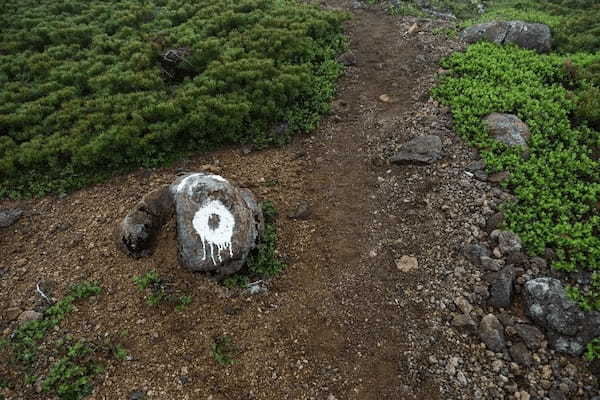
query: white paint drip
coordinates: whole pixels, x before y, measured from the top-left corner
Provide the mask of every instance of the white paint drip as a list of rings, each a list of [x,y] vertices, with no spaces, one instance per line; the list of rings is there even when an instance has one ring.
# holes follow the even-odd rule
[[[221,251],[229,249],[230,257],[233,257],[232,245],[233,229],[235,225],[235,219],[231,212],[218,200],[209,200],[202,205],[196,213],[192,221],[192,225],[200,236],[202,242],[204,255],[203,260],[207,259],[207,246],[214,265],[216,265],[215,254],[215,247],[219,262],[222,262]],[[209,222],[211,218],[218,217],[218,224],[212,228]]]

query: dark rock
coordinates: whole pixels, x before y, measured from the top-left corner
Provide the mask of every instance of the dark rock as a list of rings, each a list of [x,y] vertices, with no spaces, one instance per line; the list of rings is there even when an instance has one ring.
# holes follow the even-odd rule
[[[500,270],[504,264],[503,260],[494,259],[486,256],[482,256],[480,259],[482,267],[489,271],[496,272],[500,271]]]
[[[244,264],[249,253],[256,245],[259,238],[262,215],[258,204],[250,191],[242,191],[220,176],[203,173],[196,173],[181,177],[171,185],[171,192],[175,203],[179,260],[183,266],[193,271],[211,272],[220,277],[238,272]]]
[[[485,166],[485,162],[482,160],[477,160],[479,161],[474,161],[467,166],[466,169],[468,171],[474,173],[474,172],[484,170]]]
[[[500,250],[503,255],[508,255],[514,252],[518,252],[522,249],[522,245],[519,236],[512,232],[508,231],[503,231],[498,233],[498,237],[497,238],[498,242],[498,246]]]
[[[442,144],[441,140],[438,136],[430,135],[428,136],[419,136],[402,145],[400,151],[393,156],[391,160],[393,163],[400,164],[431,164],[442,158]]]
[[[452,326],[459,328],[465,328],[465,329],[474,331],[476,329],[477,325],[472,318],[464,314],[454,314],[451,322]]]
[[[516,116],[511,114],[492,113],[482,120],[493,138],[510,146],[520,146],[527,147],[527,141],[530,136],[530,131],[526,124]]]
[[[463,249],[463,254],[469,261],[475,265],[481,265],[481,257],[489,257],[490,251],[485,245],[479,244],[467,244]]]
[[[509,350],[511,356],[514,361],[519,364],[526,367],[530,367],[533,363],[532,356],[530,352],[527,348],[525,344],[520,342],[511,346]]]
[[[494,307],[499,308],[506,308],[510,307],[512,300],[513,288],[515,277],[515,273],[512,266],[508,265],[499,272],[494,274],[490,284],[490,296],[488,303]]]
[[[543,271],[547,269],[547,261],[540,257],[534,257],[529,260],[529,262],[532,268],[536,268],[540,271]]]
[[[554,250],[550,248],[546,248],[544,253],[544,257],[547,262],[551,262],[557,259],[556,254]]]
[[[355,55],[352,51],[347,51],[339,56],[338,58],[338,62],[345,66],[353,66],[357,64],[357,59]]]
[[[308,202],[303,200],[299,202],[296,206],[294,210],[289,213],[288,216],[291,219],[307,219],[309,218],[311,213],[310,206]]]
[[[18,221],[21,217],[23,213],[23,210],[17,208],[11,209],[0,211],[0,228],[6,228],[12,225]]]
[[[516,333],[524,342],[526,346],[530,349],[534,351],[538,350],[541,346],[542,342],[544,339],[544,335],[540,329],[535,326],[526,324],[520,324],[515,326]]]
[[[469,43],[474,43],[483,40],[490,41],[497,44],[514,44],[526,49],[531,49],[542,53],[550,51],[552,47],[552,38],[550,29],[547,25],[534,23],[530,23],[519,21],[511,21],[507,22],[499,21],[494,21],[486,23],[479,24],[466,28],[460,35],[461,39]]]
[[[141,390],[137,390],[130,393],[129,398],[129,400],[144,400],[148,397],[146,397],[146,392]]]
[[[573,301],[569,298],[561,282],[552,278],[544,277],[527,281],[524,286],[525,302],[525,313],[536,323],[543,327],[547,332],[551,343],[555,350],[577,356],[582,354],[585,349],[585,345],[594,338],[600,336],[600,313],[595,311],[585,312]]]
[[[514,251],[516,252],[509,253],[507,257],[506,258],[506,262],[507,264],[511,264],[517,266],[527,265],[529,261],[527,255],[520,251]]]
[[[501,212],[497,212],[488,218],[486,222],[486,231],[490,232],[497,229],[502,228],[504,224],[504,214]]]
[[[492,314],[488,314],[482,318],[479,329],[480,338],[486,345],[489,349],[495,352],[502,352],[505,348],[505,340],[503,331],[503,327],[499,320]]]
[[[156,237],[161,228],[172,215],[174,210],[173,201],[170,193],[169,186],[164,186],[147,194],[124,219],[118,226],[116,230],[116,238],[117,246],[127,254],[133,257],[138,257],[149,256]]]

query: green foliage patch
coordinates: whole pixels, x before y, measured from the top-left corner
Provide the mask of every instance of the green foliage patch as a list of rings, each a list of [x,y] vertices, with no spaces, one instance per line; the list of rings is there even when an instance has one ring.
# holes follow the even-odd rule
[[[277,240],[276,219],[278,214],[272,202],[268,201],[263,201],[261,205],[265,222],[265,229],[257,248],[250,253],[245,267],[242,271],[224,279],[223,284],[230,288],[240,287],[241,288],[246,288],[250,282],[250,279],[264,279],[273,277],[280,273],[287,266],[279,258],[276,253]]]
[[[580,95],[577,90],[570,91],[565,87],[573,84],[588,88],[588,83],[573,82],[563,57],[552,55],[539,55],[534,52],[511,47],[501,47],[487,43],[471,45],[465,53],[456,53],[441,64],[451,71],[434,91],[435,96],[452,108],[456,131],[480,151],[489,171],[510,171],[510,176],[506,184],[514,193],[517,199],[504,209],[509,228],[520,235],[531,254],[542,254],[545,248],[555,248],[558,259],[552,264],[555,268],[566,271],[587,270],[600,270],[600,163],[592,155],[600,145],[600,133],[589,127],[585,119],[574,122]],[[524,156],[521,149],[510,148],[491,139],[483,126],[481,118],[493,112],[516,113],[529,127],[532,133],[528,154]],[[568,62],[591,62],[589,56]]]
[[[0,4],[0,197],[32,195],[70,190],[132,168],[161,166],[192,152],[201,152],[229,143],[251,143],[261,146],[285,142],[292,132],[311,130],[328,108],[341,67],[334,59],[344,46],[341,23],[347,16],[290,0],[144,0],[24,0]]]

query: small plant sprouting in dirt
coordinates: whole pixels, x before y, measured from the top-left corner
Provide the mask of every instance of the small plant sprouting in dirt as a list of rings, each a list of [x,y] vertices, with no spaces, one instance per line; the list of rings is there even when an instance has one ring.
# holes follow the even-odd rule
[[[233,362],[233,358],[236,354],[237,350],[233,343],[232,339],[228,336],[219,336],[214,339],[214,342],[211,347],[211,353],[216,362],[221,365],[229,365]]]
[[[174,304],[177,311],[181,311],[192,302],[192,296],[186,295],[176,296],[165,278],[159,276],[156,270],[151,270],[142,275],[134,278],[134,282],[140,290],[149,292],[146,300],[149,305],[154,306],[167,303]]]
[[[59,324],[73,308],[73,303],[77,300],[86,298],[97,294],[101,292],[101,288],[97,285],[92,283],[85,282],[73,286],[68,295],[46,310],[42,319],[28,322],[17,329],[11,337],[9,344],[16,360],[25,364],[31,364],[37,359],[38,344],[45,336],[48,330]]]
[[[286,266],[283,262],[279,260],[276,254],[277,238],[277,234],[275,222],[278,214],[276,209],[271,201],[265,201],[261,205],[265,222],[265,229],[260,242],[255,250],[251,252],[248,258],[246,266],[242,271],[227,278],[223,279],[222,284],[229,288],[247,288],[251,280],[270,278],[280,273]]]
[[[179,304],[176,305],[175,310],[179,312],[183,311],[192,301],[192,297],[188,295],[184,295],[179,297]]]
[[[113,351],[112,352],[115,358],[119,360],[127,360],[129,356],[129,354],[125,348],[122,345],[118,344],[113,347]]]
[[[66,354],[53,365],[48,375],[44,380],[42,384],[42,388],[44,392],[52,394],[63,400],[79,400],[91,393],[93,388],[92,381],[95,375],[103,371],[102,367],[94,360],[94,350],[89,346],[83,342],[76,342],[67,349]]]
[[[168,299],[168,296],[166,290],[166,286],[164,280],[160,278],[155,270],[151,270],[140,276],[134,278],[134,282],[140,290],[144,291],[149,290],[149,294],[146,300],[149,305],[155,306],[160,304]]]

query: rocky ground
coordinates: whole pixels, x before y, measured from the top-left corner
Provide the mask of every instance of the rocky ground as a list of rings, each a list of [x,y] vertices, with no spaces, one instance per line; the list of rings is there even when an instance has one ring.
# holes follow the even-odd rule
[[[452,130],[451,113],[428,95],[439,72],[438,59],[463,48],[463,44],[438,34],[449,22],[391,16],[382,8],[355,2],[331,0],[321,5],[350,11],[353,15],[347,26],[352,45],[342,59],[348,66],[333,107],[317,131],[283,148],[255,152],[231,148],[181,163],[169,169],[137,172],[63,197],[18,202],[2,201],[0,209],[20,208],[25,211],[16,222],[0,230],[0,298],[3,336],[10,335],[22,311],[40,310],[44,301],[35,291],[40,281],[46,292],[59,298],[70,284],[85,280],[98,281],[104,293],[83,304],[51,335],[50,340],[69,334],[94,342],[119,341],[131,356],[125,360],[108,359],[90,399],[99,399],[357,399],[591,399],[599,394],[596,380],[582,358],[560,354],[551,349],[548,338],[527,318],[522,294],[527,280],[550,274],[546,259],[529,259],[518,247],[518,240],[495,231],[502,219],[496,209],[511,197],[472,166],[479,158]],[[173,221],[166,226],[151,258],[130,259],[116,249],[112,235],[115,226],[145,193],[172,181],[180,170],[210,170],[251,189],[261,200],[272,200],[278,208],[279,253],[289,266],[282,275],[268,282],[266,291],[256,295],[225,288],[201,275],[185,271],[177,264]],[[174,286],[194,299],[184,311],[148,306],[131,280],[152,268],[169,278]],[[405,143],[418,136],[437,136],[417,164],[405,158],[389,161],[406,148]],[[216,337],[230,336],[236,349],[231,365],[219,365],[210,353]],[[4,392],[8,399],[47,399],[35,383]],[[2,375],[10,375],[10,365],[0,364]],[[300,209],[301,218],[287,218]]]

